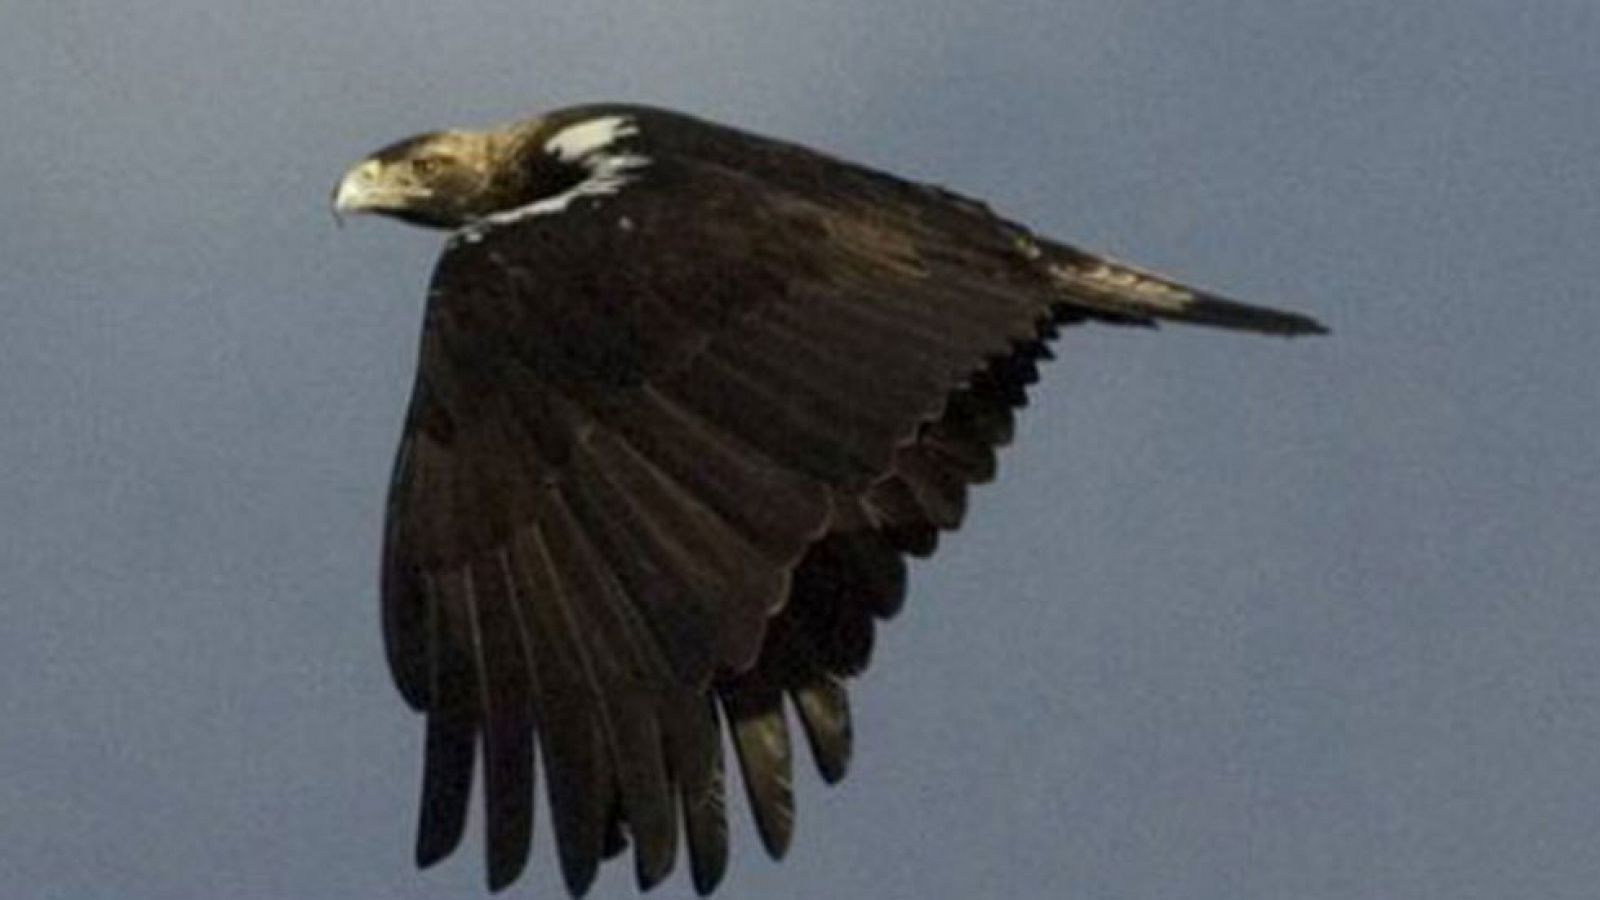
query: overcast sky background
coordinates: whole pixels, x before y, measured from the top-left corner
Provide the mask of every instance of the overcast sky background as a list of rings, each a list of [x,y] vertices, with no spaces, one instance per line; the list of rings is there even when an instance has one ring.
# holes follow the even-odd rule
[[[10,898],[469,898],[483,894],[477,814],[464,852],[425,874],[410,865],[423,729],[389,684],[377,628],[376,567],[382,505],[438,235],[373,220],[334,230],[327,191],[348,163],[392,139],[439,126],[493,122],[580,100],[632,98],[695,111],[959,188],[1044,231],[1249,299],[1303,308],[1332,325],[1331,338],[1290,342],[1193,330],[1076,329],[1063,340],[995,485],[976,493],[967,526],[915,572],[911,600],[854,692],[859,749],[845,785],[825,790],[802,758],[798,833],[788,861],[767,862],[739,802],[727,896],[923,898],[1592,898],[1600,873],[1600,110],[1600,6],[1592,1],[1055,0],[1024,3],[690,2],[260,3],[9,0],[0,13],[0,895]],[[508,896],[555,897],[562,892],[543,819],[534,866]],[[594,896],[631,896],[631,866],[609,865]],[[658,895],[689,896],[682,870]]]

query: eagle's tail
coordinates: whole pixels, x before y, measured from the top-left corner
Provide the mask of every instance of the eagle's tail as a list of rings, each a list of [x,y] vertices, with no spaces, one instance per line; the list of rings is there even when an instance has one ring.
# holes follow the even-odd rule
[[[1128,324],[1155,324],[1155,320],[1171,320],[1230,329],[1291,336],[1328,333],[1328,329],[1311,317],[1297,313],[1240,303],[1175,282],[1156,274],[1058,243],[1039,239],[1040,260],[1072,305],[1095,317]]]

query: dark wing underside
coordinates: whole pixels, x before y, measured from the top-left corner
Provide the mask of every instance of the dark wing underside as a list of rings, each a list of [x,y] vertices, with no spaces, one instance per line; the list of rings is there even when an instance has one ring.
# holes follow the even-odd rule
[[[642,179],[609,196],[490,229],[479,242],[456,241],[441,260],[430,294],[418,379],[390,496],[383,593],[388,658],[401,692],[429,720],[418,860],[427,865],[452,851],[462,835],[475,756],[483,759],[489,884],[498,889],[519,875],[530,849],[536,757],[540,760],[565,879],[575,894],[587,889],[601,860],[632,842],[640,885],[653,885],[671,870],[682,834],[696,887],[707,892],[720,880],[727,856],[720,728],[727,726],[764,845],[778,856],[792,828],[791,745],[784,707],[794,710],[824,779],[842,778],[851,747],[844,679],[866,666],[875,620],[895,613],[904,592],[904,555],[924,555],[963,515],[966,485],[987,480],[1053,324],[1086,315],[1028,252],[1027,234],[968,202],[789,148],[708,131],[692,152],[658,154]]]

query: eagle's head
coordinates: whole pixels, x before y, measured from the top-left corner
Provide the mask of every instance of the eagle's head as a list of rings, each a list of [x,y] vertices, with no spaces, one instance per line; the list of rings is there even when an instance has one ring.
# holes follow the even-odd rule
[[[391,144],[354,165],[340,180],[331,195],[335,213],[378,213],[427,227],[456,228],[486,216],[507,205],[518,185],[508,183],[507,174],[515,168],[503,165],[508,149],[508,136],[499,132],[450,130],[423,134]]]
[[[336,185],[332,197],[335,214],[365,212],[382,214],[427,227],[456,229],[498,216],[518,216],[560,211],[576,198],[613,193],[637,177],[637,171],[652,162],[631,147],[640,132],[630,117],[611,114],[550,119],[538,118],[480,131],[449,130],[422,134],[387,146],[353,166]]]

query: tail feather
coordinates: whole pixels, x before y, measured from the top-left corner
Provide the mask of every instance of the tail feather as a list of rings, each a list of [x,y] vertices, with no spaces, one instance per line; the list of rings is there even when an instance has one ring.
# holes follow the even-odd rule
[[[1061,288],[1070,305],[1115,321],[1132,324],[1154,324],[1155,320],[1170,320],[1229,329],[1290,336],[1328,333],[1328,329],[1317,320],[1299,313],[1245,304],[1178,283],[1157,274],[1099,256],[1092,255],[1068,245],[1039,240],[1041,262]]]

